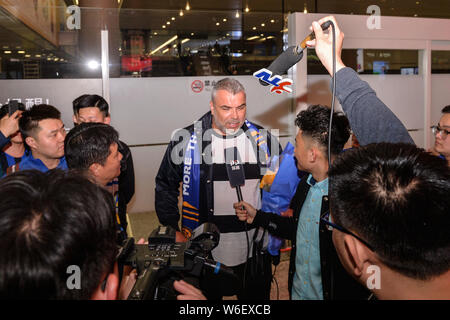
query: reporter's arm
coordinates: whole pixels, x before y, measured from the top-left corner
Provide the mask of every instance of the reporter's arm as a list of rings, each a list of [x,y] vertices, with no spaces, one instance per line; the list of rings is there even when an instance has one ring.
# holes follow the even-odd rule
[[[335,24],[336,38],[336,96],[341,104],[344,111],[349,120],[352,129],[361,145],[380,142],[389,142],[396,143],[401,142],[414,144],[414,142],[403,124],[395,115],[376,95],[375,91],[365,81],[361,80],[356,72],[352,69],[345,66],[341,59],[341,54],[343,45],[344,35],[333,16],[327,16],[313,23],[312,27],[316,35],[316,40],[306,42],[308,46],[315,46],[316,52],[319,58],[332,77],[334,77],[332,68],[333,64],[333,52],[332,48],[333,34],[331,25],[326,35],[319,26],[326,21],[330,20]]]
[[[270,234],[286,239],[291,239],[295,233],[295,222],[293,218],[285,216],[281,216],[275,213],[265,212],[261,210],[257,210],[244,201],[234,204],[234,207],[239,220],[244,221],[254,226],[261,227],[268,230]]]

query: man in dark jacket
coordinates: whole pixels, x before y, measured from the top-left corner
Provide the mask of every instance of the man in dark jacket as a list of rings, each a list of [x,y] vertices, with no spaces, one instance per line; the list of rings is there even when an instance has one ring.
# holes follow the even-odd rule
[[[218,245],[212,252],[212,258],[232,268],[243,282],[242,289],[238,293],[239,299],[270,299],[271,267],[270,255],[264,250],[269,239],[263,229],[248,227],[237,220],[232,205],[236,198],[236,192],[230,185],[225,164],[224,150],[230,147],[236,147],[239,153],[245,170],[245,185],[241,187],[243,198],[256,207],[260,207],[261,201],[260,180],[264,173],[264,168],[268,158],[279,153],[281,148],[276,140],[261,127],[246,120],[246,95],[243,86],[234,79],[227,78],[218,81],[212,92],[210,107],[211,111],[207,113],[195,124],[175,132],[167,149],[156,178],[155,207],[160,222],[164,225],[169,225],[178,230],[180,217],[178,202],[181,183],[182,201],[182,233],[178,231],[178,239],[189,238],[194,228],[205,222],[213,222],[220,230],[220,240]],[[230,295],[220,290],[220,285],[209,279],[202,282],[208,299],[220,299],[224,295]]]
[[[132,154],[127,144],[119,140],[118,143],[119,151],[122,155],[120,174],[118,178],[118,187],[119,191],[118,196],[118,207],[120,223],[122,227],[126,230],[128,225],[126,216],[127,210],[127,205],[131,200],[135,192],[135,178]],[[110,125],[111,121],[109,110],[109,105],[103,97],[96,95],[90,95],[86,94],[79,97],[73,101],[73,120],[75,124],[90,122],[104,123],[105,124]]]

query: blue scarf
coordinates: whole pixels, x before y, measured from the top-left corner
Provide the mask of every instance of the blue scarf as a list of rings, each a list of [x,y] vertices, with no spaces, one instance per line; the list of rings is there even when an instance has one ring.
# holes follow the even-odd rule
[[[199,226],[199,209],[200,205],[199,201],[200,179],[200,168],[201,158],[200,160],[201,151],[197,139],[197,135],[194,129],[194,132],[191,137],[186,150],[184,160],[182,192],[183,197],[182,212],[182,231],[186,238],[190,238],[194,229]],[[266,163],[268,163],[270,155],[267,143],[256,127],[246,119],[245,123],[249,130],[251,135],[254,139],[260,149],[264,151]]]

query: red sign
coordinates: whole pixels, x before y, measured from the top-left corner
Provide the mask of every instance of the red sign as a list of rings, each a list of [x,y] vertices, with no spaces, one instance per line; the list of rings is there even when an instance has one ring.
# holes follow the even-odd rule
[[[204,86],[203,82],[200,80],[194,80],[191,85],[191,87],[192,91],[196,93],[200,93],[203,90]]]
[[[152,58],[141,56],[136,56],[138,55],[134,56],[122,56],[122,69],[125,71],[133,72],[146,71],[151,71],[152,69]]]

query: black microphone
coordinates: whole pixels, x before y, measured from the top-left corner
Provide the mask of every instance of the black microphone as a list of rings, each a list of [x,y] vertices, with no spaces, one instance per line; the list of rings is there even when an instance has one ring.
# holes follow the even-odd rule
[[[303,51],[306,47],[306,42],[315,39],[315,33],[311,32],[301,43],[300,45],[294,46],[290,46],[271,63],[267,69],[272,72],[272,76],[277,74],[278,76],[286,74],[288,70],[302,59],[303,55]],[[331,24],[331,21],[325,21],[321,26],[324,31],[329,28]],[[261,84],[266,86],[270,84],[260,80],[259,80]]]
[[[231,187],[236,189],[238,200],[239,202],[243,200],[240,186],[241,188],[245,183],[245,178],[244,171],[237,147],[231,147],[233,148],[228,148],[224,150],[226,168]]]

